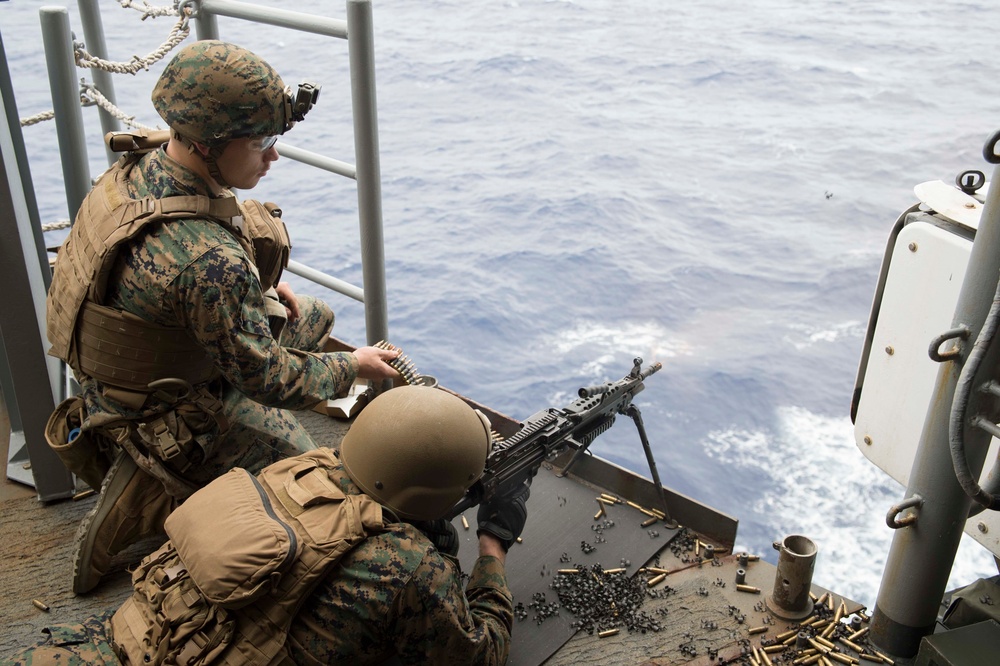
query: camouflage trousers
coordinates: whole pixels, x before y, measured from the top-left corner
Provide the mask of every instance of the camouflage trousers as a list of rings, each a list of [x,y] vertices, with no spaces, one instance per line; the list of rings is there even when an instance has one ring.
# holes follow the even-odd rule
[[[234,467],[244,468],[254,474],[278,460],[317,448],[317,444],[289,410],[267,407],[251,400],[232,387],[227,387],[222,398],[225,413],[231,427],[203,463],[186,473],[189,480],[200,486],[206,484]],[[334,313],[324,301],[308,296],[298,296],[300,316],[285,325],[280,341],[283,346],[304,351],[320,351],[334,323]]]
[[[111,647],[109,639],[110,632],[107,622],[113,612],[110,611],[104,615],[91,617],[78,624],[55,625],[42,631],[47,636],[35,646],[14,655],[0,659],[0,666],[59,666],[116,665],[120,663]]]

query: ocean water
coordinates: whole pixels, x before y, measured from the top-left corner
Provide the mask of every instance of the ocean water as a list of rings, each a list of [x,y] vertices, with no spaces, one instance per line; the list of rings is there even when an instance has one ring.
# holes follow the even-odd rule
[[[898,213],[915,202],[912,186],[929,179],[950,182],[965,168],[985,169],[981,147],[1000,123],[995,82],[1000,79],[999,6],[993,2],[928,0],[763,0],[741,7],[717,0],[671,3],[660,0],[528,0],[499,2],[375,0],[374,13],[390,339],[443,384],[517,418],[572,400],[578,387],[624,376],[635,356],[665,364],[637,399],[665,484],[741,519],[737,546],[776,561],[771,543],[795,532],[811,537],[820,547],[814,581],[872,606],[891,538],[883,517],[904,489],[867,462],[856,448],[849,410],[871,300],[888,232]],[[359,285],[361,278],[354,184],[282,160],[252,195],[281,203],[294,240],[293,258]],[[319,104],[286,140],[353,163],[346,50],[340,42],[219,18],[221,34],[265,56],[291,84],[308,79],[324,84]],[[50,109],[37,10],[52,2],[0,1],[0,21],[21,118]],[[155,50],[175,20],[147,19],[109,0],[102,3],[111,60],[126,60]],[[52,122],[24,129],[44,222],[66,218]],[[158,125],[148,95],[161,64],[115,80],[119,105],[143,124]],[[647,472],[636,428],[622,420],[591,447],[594,452],[632,470]],[[997,571],[990,554],[966,538],[953,571],[954,586]],[[362,306],[333,295],[339,337],[358,343],[365,338]],[[344,18],[343,2],[279,2],[272,5]],[[107,166],[97,147],[89,155],[94,176]],[[323,295],[322,289],[293,277],[298,291]],[[83,38],[75,4],[69,4],[70,26]],[[94,109],[84,109],[88,127],[97,127]]]

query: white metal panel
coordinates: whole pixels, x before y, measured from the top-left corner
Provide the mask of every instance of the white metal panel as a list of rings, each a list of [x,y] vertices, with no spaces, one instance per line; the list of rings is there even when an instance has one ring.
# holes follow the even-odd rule
[[[970,241],[931,224],[918,221],[904,226],[897,238],[892,254],[855,421],[855,434],[858,447],[869,460],[903,485],[907,484],[940,366],[928,357],[930,341],[950,328],[972,245]],[[1000,552],[1000,513],[984,512],[968,522],[965,531],[996,555]],[[1000,451],[1000,444],[994,438],[987,460],[987,472]]]

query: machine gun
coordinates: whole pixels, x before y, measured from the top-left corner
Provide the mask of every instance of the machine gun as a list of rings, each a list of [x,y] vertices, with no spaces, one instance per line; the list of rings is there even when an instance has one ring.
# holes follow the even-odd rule
[[[634,358],[634,366],[629,374],[617,381],[579,389],[579,398],[563,409],[549,408],[530,417],[517,432],[505,439],[495,441],[482,476],[448,514],[449,519],[493,497],[512,495],[533,478],[542,463],[568,447],[575,447],[575,453],[559,475],[565,475],[571,466],[582,456],[593,441],[612,426],[618,414],[628,415],[635,422],[661,503],[660,509],[666,516],[665,522],[672,523],[664,491],[658,475],[639,409],[633,403],[634,396],[645,388],[642,380],[661,369],[661,363],[655,363],[642,370],[642,358]]]

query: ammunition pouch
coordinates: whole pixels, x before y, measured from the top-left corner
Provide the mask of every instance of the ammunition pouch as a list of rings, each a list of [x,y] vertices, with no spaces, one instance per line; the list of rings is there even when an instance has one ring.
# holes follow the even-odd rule
[[[254,263],[258,270],[262,288],[265,292],[276,286],[280,279],[283,269],[287,266],[291,245],[286,226],[281,218],[282,211],[276,204],[269,202],[262,203],[256,200],[247,200],[241,203],[241,211],[244,223],[243,228],[244,236],[249,239],[252,246]]]
[[[206,386],[180,397],[173,408],[161,414],[146,419],[142,422],[120,421],[106,426],[114,441],[130,455],[140,468],[163,483],[166,493],[182,501],[199,487],[185,479],[186,473],[204,461],[216,444],[228,431],[230,426],[221,399],[212,394]]]
[[[104,478],[110,466],[111,458],[108,444],[103,436],[92,430],[82,427],[86,417],[86,409],[83,397],[78,395],[62,401],[49,417],[45,429],[45,437],[50,447],[54,450],[68,470],[88,484],[93,490],[100,490]]]
[[[189,666],[200,666],[213,662],[232,640],[235,624],[227,610],[208,601],[199,591],[169,540],[159,549],[143,560],[132,574],[134,594],[111,618],[111,645],[123,664],[185,664]]]

